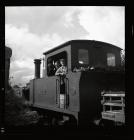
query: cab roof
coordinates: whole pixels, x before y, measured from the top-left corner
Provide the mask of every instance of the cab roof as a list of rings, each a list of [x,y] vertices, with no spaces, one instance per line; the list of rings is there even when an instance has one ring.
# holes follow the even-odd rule
[[[88,42],[92,43],[90,42],[94,43],[98,43],[105,44],[106,46],[106,44],[112,47],[114,47],[120,50],[123,50],[121,48],[116,46],[109,43],[104,42],[100,41],[92,40],[71,40],[69,41],[68,41],[60,45],[58,45],[58,46],[51,49],[43,53],[45,55],[57,50],[61,48],[67,47],[67,46],[72,44],[73,43],[77,43]]]

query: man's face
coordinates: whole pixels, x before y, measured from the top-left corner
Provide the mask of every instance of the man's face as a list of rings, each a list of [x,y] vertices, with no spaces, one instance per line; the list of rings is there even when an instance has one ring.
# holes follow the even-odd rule
[[[62,66],[65,66],[65,61],[62,61],[60,62]]]
[[[59,66],[59,65],[56,61],[55,66],[57,69]]]

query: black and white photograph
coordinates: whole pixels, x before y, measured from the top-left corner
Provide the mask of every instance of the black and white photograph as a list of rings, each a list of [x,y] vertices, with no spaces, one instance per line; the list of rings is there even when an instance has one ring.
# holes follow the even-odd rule
[[[74,130],[79,135],[80,131],[85,131],[92,135],[101,135],[102,129],[104,134],[108,135],[112,135],[113,130],[119,129],[119,134],[123,135],[126,124],[126,115],[125,110],[126,106],[125,101],[125,6],[5,6],[5,88],[4,127],[0,130],[9,133],[20,133],[23,128],[24,133],[31,134],[37,130],[45,135],[45,129],[48,133],[52,129],[55,131],[64,130],[69,132]],[[9,128],[18,128],[19,132],[15,131]],[[116,131],[116,136],[118,131]]]

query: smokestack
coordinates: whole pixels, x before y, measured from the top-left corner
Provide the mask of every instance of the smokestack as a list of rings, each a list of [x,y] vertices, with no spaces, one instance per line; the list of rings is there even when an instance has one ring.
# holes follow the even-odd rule
[[[36,80],[38,78],[40,78],[40,68],[41,60],[40,59],[36,59],[34,60],[35,66],[35,76]]]

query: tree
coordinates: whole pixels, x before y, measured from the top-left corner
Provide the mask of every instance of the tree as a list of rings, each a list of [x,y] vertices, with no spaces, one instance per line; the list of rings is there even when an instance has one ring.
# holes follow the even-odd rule
[[[121,53],[121,64],[124,69],[125,69],[125,50],[122,50]]]

